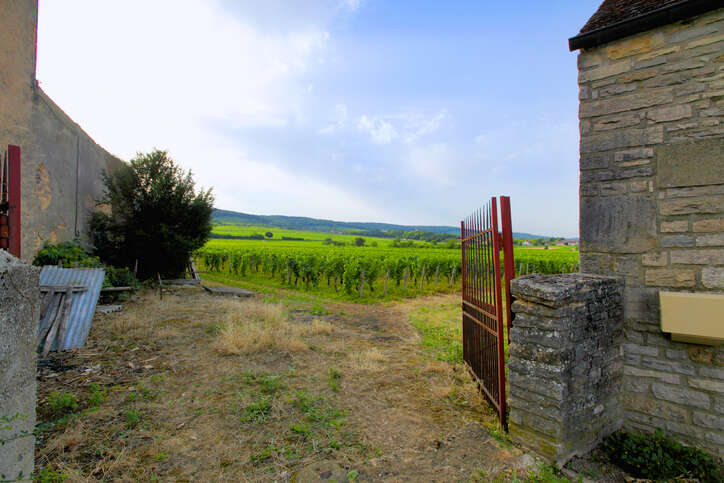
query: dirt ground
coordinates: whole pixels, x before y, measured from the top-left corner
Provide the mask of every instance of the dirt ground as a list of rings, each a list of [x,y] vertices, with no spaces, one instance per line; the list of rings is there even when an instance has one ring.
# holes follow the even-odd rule
[[[456,296],[435,296],[386,305],[362,305],[326,302],[281,291],[245,300],[214,297],[196,289],[179,289],[159,300],[158,293],[147,291],[124,303],[122,311],[96,316],[85,348],[54,355],[38,365],[38,418],[42,423],[36,454],[36,469],[49,481],[61,474],[71,481],[510,481],[532,464],[532,459],[509,443],[461,363],[441,361],[422,344],[418,331],[409,324],[409,314],[416,309],[454,303]]]

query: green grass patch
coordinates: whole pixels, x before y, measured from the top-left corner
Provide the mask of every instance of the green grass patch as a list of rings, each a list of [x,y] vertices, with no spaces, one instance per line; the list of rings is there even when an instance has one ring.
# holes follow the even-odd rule
[[[420,333],[422,337],[422,345],[427,348],[436,360],[451,362],[463,362],[462,343],[461,310],[459,302],[431,307],[424,306],[418,308],[409,315],[410,322]]]

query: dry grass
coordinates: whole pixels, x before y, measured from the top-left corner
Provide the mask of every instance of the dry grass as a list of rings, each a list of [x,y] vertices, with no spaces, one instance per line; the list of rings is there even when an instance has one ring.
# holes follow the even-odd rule
[[[354,353],[350,358],[350,361],[353,367],[358,370],[370,372],[382,372],[385,368],[385,363],[389,358],[376,347],[371,348]]]
[[[331,331],[331,326],[327,327],[320,323],[313,324],[309,327],[304,327],[299,324],[290,323],[282,305],[253,300],[247,301],[229,301],[219,308],[226,311],[226,319],[221,328],[215,347],[221,353],[235,355],[263,351],[280,351],[297,352],[309,350],[308,344],[302,339],[302,335],[307,335]]]

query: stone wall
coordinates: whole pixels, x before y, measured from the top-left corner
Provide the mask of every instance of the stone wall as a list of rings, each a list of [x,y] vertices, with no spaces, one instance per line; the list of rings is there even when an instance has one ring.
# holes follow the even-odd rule
[[[724,456],[724,346],[710,347],[672,342],[670,336],[660,331],[659,290],[724,292],[724,8],[690,19],[613,42],[579,54],[581,158],[580,162],[581,266],[583,272],[619,276],[624,283],[624,391],[622,400],[626,430],[651,431],[659,427],[694,445]]]
[[[20,145],[22,152],[22,170],[21,255],[24,260],[31,260],[44,241],[56,242],[85,237],[89,213],[95,208],[95,200],[103,196],[102,172],[114,170],[123,163],[99,146],[39,88],[35,79],[37,9],[37,0],[3,0],[0,4],[0,108],[0,148],[10,144]]]
[[[508,368],[509,386],[509,430],[514,441],[544,457],[562,464],[574,455],[586,453],[597,445],[603,437],[621,427],[623,417],[619,401],[622,382],[623,364],[619,349],[622,329],[622,304],[620,283],[614,278],[582,274],[548,275],[535,274],[512,280],[511,293],[516,299],[513,305],[515,318],[511,334]]]
[[[35,376],[37,331],[39,304],[39,268],[24,264],[4,251],[0,251],[0,440],[6,443],[0,446],[0,479],[16,480],[19,474],[28,479],[33,470],[34,460],[34,438],[32,434],[35,424],[36,384]]]

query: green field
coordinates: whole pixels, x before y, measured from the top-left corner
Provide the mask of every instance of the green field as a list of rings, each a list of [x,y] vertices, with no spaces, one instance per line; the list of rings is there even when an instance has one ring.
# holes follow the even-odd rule
[[[221,224],[214,227],[214,234],[240,237],[263,236],[265,239],[211,239],[195,256],[198,268],[205,273],[204,277],[214,281],[258,290],[273,287],[301,290],[327,297],[362,302],[389,300],[435,293],[454,292],[460,289],[461,257],[459,248],[443,248],[445,243],[416,242],[409,247],[395,247],[393,243],[406,243],[387,238],[364,237],[364,246],[355,245],[356,235],[291,230],[261,226]],[[514,252],[516,272],[529,273],[562,273],[578,270],[578,250],[570,247],[530,248],[516,247]],[[268,232],[273,234],[269,239],[264,235]]]

